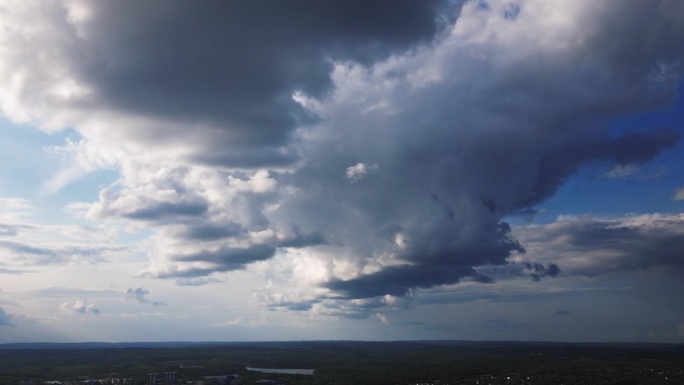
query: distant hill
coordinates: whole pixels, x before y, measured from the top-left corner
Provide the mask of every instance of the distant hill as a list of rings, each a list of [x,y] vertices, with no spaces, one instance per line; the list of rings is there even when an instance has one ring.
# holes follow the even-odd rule
[[[239,342],[202,342],[180,341],[173,341],[171,342],[123,342],[117,343],[95,342],[71,343],[49,343],[45,342],[37,343],[12,343],[0,344],[0,350],[33,349],[81,349],[134,348],[168,348],[191,347],[218,346],[239,345]]]
[[[256,341],[244,342],[216,341],[179,341],[157,342],[120,342],[112,343],[102,342],[60,343],[41,342],[37,343],[10,343],[0,344],[0,350],[20,350],[38,349],[42,350],[59,349],[109,349],[138,348],[173,348],[196,347],[241,346],[298,346],[332,345],[343,346],[367,346],[387,344],[391,344],[395,347],[406,345],[427,345],[451,347],[472,347],[489,348],[500,347],[521,348],[540,347],[555,348],[572,347],[577,348],[588,347],[619,348],[647,348],[670,347],[684,347],[684,344],[654,343],[640,343],[564,342],[536,341],[477,341],[455,340],[370,341],[335,340],[328,341]]]

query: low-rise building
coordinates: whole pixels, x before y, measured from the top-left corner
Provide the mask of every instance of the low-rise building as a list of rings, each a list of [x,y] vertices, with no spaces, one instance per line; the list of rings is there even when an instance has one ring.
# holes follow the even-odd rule
[[[236,374],[229,374],[231,375],[208,376],[204,377],[207,385],[242,385],[243,381],[241,377]]]

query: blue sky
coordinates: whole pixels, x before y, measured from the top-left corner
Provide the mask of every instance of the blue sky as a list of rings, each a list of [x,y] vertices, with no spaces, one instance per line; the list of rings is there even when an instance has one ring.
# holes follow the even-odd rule
[[[605,215],[620,215],[626,212],[645,213],[659,212],[670,213],[682,212],[682,202],[673,200],[674,191],[680,187],[684,178],[683,169],[677,165],[684,164],[684,148],[680,142],[673,148],[664,152],[644,165],[624,169],[624,173],[617,173],[612,178],[607,174],[613,169],[609,166],[597,167],[588,167],[583,169],[554,196],[543,205],[547,208],[548,221],[561,214],[571,212],[599,213]],[[684,101],[681,85],[677,99],[659,109],[631,114],[611,121],[616,133],[641,130],[645,127],[670,126],[677,127],[684,119]]]
[[[365,339],[429,339],[683,342],[684,304],[680,296],[684,266],[684,145],[682,141],[684,114],[684,8],[680,1],[395,1],[375,0],[358,4],[338,1],[145,3],[35,0],[8,3],[0,15],[0,155],[0,342]]]

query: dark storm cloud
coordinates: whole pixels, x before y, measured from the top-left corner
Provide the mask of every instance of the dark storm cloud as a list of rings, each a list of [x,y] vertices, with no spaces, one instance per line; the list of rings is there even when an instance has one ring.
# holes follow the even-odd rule
[[[669,76],[665,71],[659,71],[673,65],[682,65],[678,62],[684,52],[684,47],[674,44],[674,39],[680,38],[684,32],[681,22],[684,6],[679,1],[663,0],[653,2],[632,0],[614,7],[607,7],[602,14],[588,16],[594,18],[600,17],[602,22],[599,27],[593,27],[598,33],[593,33],[588,36],[588,43],[594,50],[590,51],[606,58],[615,69],[612,75],[623,81],[648,71],[652,77]],[[665,87],[657,91],[665,93],[670,92]],[[658,97],[658,92],[646,98]],[[660,66],[654,67],[654,58]],[[633,28],[636,22],[641,28]],[[652,99],[653,103],[658,100]]]
[[[468,249],[450,251],[440,255],[413,255],[413,264],[387,267],[379,272],[365,275],[349,280],[334,280],[323,285],[344,298],[366,298],[384,295],[404,296],[413,288],[428,288],[440,285],[456,284],[466,277],[481,283],[492,283],[494,279],[477,271],[473,267],[488,264],[496,265],[505,264],[508,257],[514,252],[524,251],[514,239],[502,239],[497,247],[488,247],[480,249]]]
[[[406,250],[398,255],[400,259],[411,263],[404,265],[387,267],[378,272],[361,276],[350,280],[334,280],[323,285],[344,298],[366,298],[388,294],[396,296],[403,296],[413,287],[427,288],[439,285],[454,284],[467,277],[482,283],[492,283],[493,279],[477,272],[474,267],[484,265],[499,265],[507,263],[507,258],[513,253],[523,253],[524,249],[516,240],[509,236],[511,228],[505,223],[500,223],[493,229],[479,229],[476,240],[470,240],[465,244],[454,241],[442,243],[442,240],[427,239],[419,239],[409,245]],[[440,235],[448,236],[448,231]],[[437,244],[439,248],[433,249]]]
[[[452,246],[449,241],[440,242],[439,237],[444,229],[435,230],[431,237],[416,240],[410,244],[405,252],[397,254],[399,258],[412,262],[408,265],[387,267],[378,272],[364,275],[348,280],[333,280],[323,285],[343,298],[366,298],[388,294],[398,296],[404,295],[412,288],[423,288],[456,283],[467,277],[479,282],[492,282],[495,276],[484,275],[473,268],[484,265],[505,265],[509,256],[515,253],[524,253],[524,248],[514,239],[508,236],[510,229],[506,223],[499,223],[497,232],[490,227],[479,228],[477,234],[465,245]],[[657,129],[643,133],[629,134],[616,138],[611,138],[607,135],[598,137],[594,134],[578,137],[576,143],[572,143],[572,138],[560,145],[542,149],[543,155],[538,158],[536,180],[526,198],[519,203],[510,206],[510,196],[503,196],[504,202],[492,197],[483,200],[482,206],[495,217],[510,214],[512,210],[538,204],[554,194],[564,181],[582,165],[592,161],[607,161],[619,163],[627,161],[637,162],[646,160],[663,150],[676,144],[680,137],[680,132],[676,130]],[[545,277],[557,277],[562,271],[557,263],[549,262],[545,265],[536,262],[522,264],[530,271],[529,276],[537,282]],[[443,208],[443,225],[448,226],[448,221],[454,218],[452,210],[442,202],[438,202]],[[425,253],[439,243],[440,252],[433,254]],[[495,184],[487,190],[505,189],[504,184],[497,188]],[[587,245],[587,251],[598,248],[597,244]],[[637,141],[643,144],[641,148],[633,146]],[[522,170],[508,170],[513,174]],[[491,151],[496,147],[490,146],[486,151]]]
[[[682,139],[682,130],[673,128],[658,128],[643,132],[631,133],[622,136],[610,143],[610,149],[605,149],[604,152],[609,154],[618,164],[623,165],[643,162],[651,159],[660,153],[664,149],[672,147]]]
[[[374,129],[378,122],[344,114],[337,129],[360,126],[348,136],[334,131],[335,143],[328,148],[336,153],[319,155],[314,164],[293,176],[303,189],[300,203],[292,199],[290,210],[282,206],[287,217],[298,217],[309,208],[306,219],[317,228],[335,228],[324,217],[337,218],[342,225],[358,226],[358,217],[331,208],[322,200],[327,199],[355,212],[362,212],[369,229],[397,228],[410,237],[406,250],[394,254],[409,265],[394,266],[346,280],[333,280],[323,285],[346,297],[355,298],[386,294],[400,295],[412,287],[426,287],[457,282],[465,276],[488,282],[487,277],[476,276],[473,267],[505,264],[512,253],[523,252],[503,234],[493,231],[504,216],[529,210],[554,195],[567,179],[584,166],[594,164],[639,164],[676,145],[681,139],[681,128],[644,128],[640,132],[613,133],[605,120],[667,101],[675,94],[679,76],[677,70],[667,74],[677,81],[665,83],[662,90],[650,90],[654,68],[673,54],[665,45],[682,54],[677,41],[682,32],[668,33],[663,19],[648,26],[655,31],[663,31],[664,44],[660,42],[660,50],[645,49],[651,55],[649,60],[620,61],[604,52],[594,41],[627,27],[614,20],[612,13],[604,13],[611,23],[603,25],[598,19],[586,43],[557,57],[549,56],[527,60],[498,72],[462,64],[466,59],[460,55],[453,65],[479,81],[450,83],[450,76],[464,76],[457,70],[448,73],[437,86],[414,90],[412,96],[383,95],[382,102],[399,107],[390,114],[372,116],[391,130]],[[372,175],[352,184],[336,180],[345,168],[358,163],[358,159],[368,159],[368,164],[378,164]],[[360,247],[359,254],[367,255],[377,251],[358,240],[368,237],[360,233],[339,242]],[[532,279],[557,275],[561,268],[552,262],[532,273]],[[615,50],[622,53],[648,43],[636,35],[634,41],[620,40]],[[398,81],[402,75],[370,76],[353,81]],[[586,61],[589,69],[585,72],[574,64],[574,60]],[[626,95],[615,98],[614,90],[624,88]],[[590,75],[598,80],[591,85],[584,77]],[[324,208],[323,214],[314,213],[311,207]],[[468,239],[459,244],[455,239],[466,234]],[[484,47],[481,53],[486,58],[491,47]],[[335,244],[335,237],[324,233],[325,238]],[[634,10],[630,4],[623,11],[631,14]],[[482,245],[490,245],[492,249],[477,249]],[[384,143],[381,148],[366,143]],[[490,65],[500,64],[494,59],[490,59]],[[465,226],[464,217],[473,222]],[[620,76],[609,75],[615,69]]]
[[[403,296],[413,287],[431,287],[437,285],[458,283],[462,278],[475,276],[476,272],[469,266],[438,266],[424,265],[422,266],[410,266],[388,267],[379,272],[344,281],[337,280],[326,283],[325,286],[345,298],[367,298],[385,295]]]
[[[156,0],[143,3],[132,1],[93,3],[91,19],[79,27],[82,35],[81,62],[75,64],[82,79],[96,90],[98,103],[114,110],[123,110],[136,115],[158,117],[188,124],[204,124],[224,130],[225,135],[218,134],[203,138],[206,152],[196,158],[203,162],[243,167],[253,167],[292,162],[293,155],[279,150],[251,152],[241,149],[231,154],[219,150],[237,142],[248,145],[276,145],[286,143],[295,125],[312,119],[290,96],[296,91],[319,97],[333,86],[330,79],[331,59],[356,61],[370,64],[391,54],[431,40],[437,31],[438,9],[442,1],[375,0],[360,2],[317,0],[268,2],[250,1],[170,3]],[[184,133],[160,130],[139,134],[142,140],[157,141]]]
[[[385,67],[378,61],[373,68],[358,66],[338,69],[336,88],[326,95],[330,78],[301,89],[326,107],[319,110],[329,114],[309,127],[313,140],[308,142],[302,137],[291,143],[309,158],[295,171],[278,176],[281,192],[272,211],[265,215],[258,230],[284,223],[296,223],[304,234],[317,232],[329,245],[342,245],[345,258],[354,266],[345,279],[333,277],[319,286],[330,289],[332,298],[358,299],[386,295],[403,296],[412,289],[457,283],[466,278],[481,282],[492,282],[492,278],[479,272],[478,266],[506,266],[511,255],[525,252],[522,246],[510,236],[510,228],[500,220],[505,216],[531,209],[553,196],[568,178],[587,165],[638,165],[679,143],[682,128],[643,127],[637,132],[616,133],[611,130],[609,120],[672,101],[681,75],[671,60],[684,57],[680,42],[682,31],[667,28],[666,15],[647,21],[645,29],[663,37],[656,44],[641,31],[636,31],[625,21],[638,17],[646,2],[627,3],[617,12],[607,6],[588,16],[587,36],[579,29],[557,45],[568,49],[557,51],[532,42],[511,48],[504,36],[500,46],[468,44],[456,38],[444,45],[460,48],[452,53],[435,41],[435,57],[428,51],[399,55]],[[178,270],[178,276],[197,277],[216,271],[229,271],[272,256],[273,252],[241,258],[232,256],[231,248],[170,257],[172,262],[205,262],[216,266]],[[532,279],[558,276],[563,265],[548,260],[528,265]],[[527,28],[521,24],[529,9],[497,9],[477,12],[503,12],[508,28]],[[246,153],[257,142],[271,149],[287,140],[262,129],[253,135],[269,133],[270,141],[253,136],[247,140]],[[440,68],[439,81],[413,82],[415,78],[435,68]],[[528,49],[530,56],[520,59],[515,48]],[[381,261],[366,273],[363,265],[369,261]],[[384,265],[384,255],[391,255],[397,263]],[[283,193],[293,186],[297,194]],[[353,104],[367,97],[368,103]],[[623,38],[612,42],[616,33]]]

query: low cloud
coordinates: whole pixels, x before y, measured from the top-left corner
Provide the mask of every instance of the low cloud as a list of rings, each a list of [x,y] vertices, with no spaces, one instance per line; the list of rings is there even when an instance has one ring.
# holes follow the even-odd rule
[[[154,306],[166,305],[163,301],[152,301],[146,298],[149,294],[148,290],[142,287],[136,288],[128,288],[126,292],[126,300],[129,301],[136,302],[142,304],[148,304]]]
[[[550,263],[546,265],[539,263],[523,262],[523,264],[528,271],[530,271],[530,277],[535,281],[540,281],[544,277],[557,277],[561,272],[560,268],[554,263]]]
[[[100,314],[100,310],[95,304],[83,299],[78,299],[80,300],[63,302],[60,306],[60,310],[66,313],[71,314],[91,314],[96,315]]]
[[[373,165],[369,166],[363,163],[357,163],[357,164],[346,169],[346,176],[350,183],[354,183],[360,180],[365,177],[368,173],[370,171],[377,169],[378,167],[377,165]]]
[[[6,313],[3,308],[0,307],[0,327],[5,326],[14,326],[11,321],[12,316]]]

